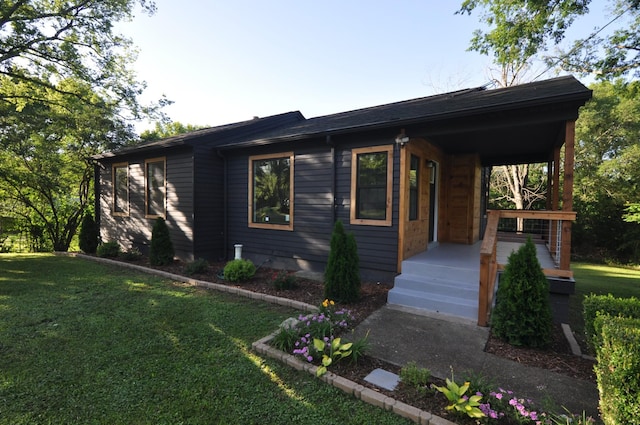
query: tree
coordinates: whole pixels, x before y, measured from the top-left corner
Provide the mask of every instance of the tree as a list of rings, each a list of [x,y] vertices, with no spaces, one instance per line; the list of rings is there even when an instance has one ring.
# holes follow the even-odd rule
[[[530,64],[533,57],[544,54],[549,69],[558,66],[567,71],[595,74],[602,78],[612,78],[637,72],[640,66],[640,3],[636,0],[615,0],[614,5],[614,17],[607,22],[603,19],[603,27],[611,25],[615,28],[612,34],[605,37],[599,36],[599,29],[581,39],[575,40],[571,49],[554,54],[548,52],[549,46],[558,46],[565,38],[566,32],[577,18],[588,13],[591,0],[560,0],[549,2],[522,0],[464,0],[458,13],[470,14],[478,9],[482,9],[480,19],[490,28],[486,31],[475,30],[470,49],[485,54],[493,53],[495,62],[499,64],[509,64],[517,76],[522,67]],[[626,23],[621,17],[629,17]]]
[[[640,261],[640,228],[628,219],[631,206],[640,202],[640,123],[637,118],[640,114],[640,82],[626,82],[618,80],[613,82],[601,82],[591,86],[594,92],[593,99],[582,108],[581,116],[576,125],[576,155],[574,203],[578,216],[574,231],[574,246],[584,253],[605,250],[606,255],[621,261]]]
[[[79,236],[79,247],[83,252],[92,254],[96,252],[99,242],[99,230],[97,224],[93,218],[92,214],[85,214],[83,219]]]
[[[357,245],[353,234],[345,232],[342,222],[339,219],[334,226],[330,244],[330,251],[325,273],[325,298],[332,300],[342,301],[347,303],[357,301],[360,295],[359,258],[357,252]]]
[[[154,130],[145,130],[140,135],[140,139],[145,142],[149,142],[158,140],[177,135],[191,132],[206,128],[208,126],[201,126],[190,124],[183,124],[179,122],[156,122]]]

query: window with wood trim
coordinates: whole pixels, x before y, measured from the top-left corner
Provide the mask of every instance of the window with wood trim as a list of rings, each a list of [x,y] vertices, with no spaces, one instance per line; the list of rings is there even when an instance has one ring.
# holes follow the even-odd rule
[[[419,215],[419,195],[420,173],[420,158],[415,155],[410,155],[409,184],[409,220],[417,220]]]
[[[113,191],[113,198],[112,209],[113,215],[121,216],[125,216],[129,214],[129,163],[118,163],[112,165]]]
[[[249,227],[289,230],[293,230],[294,192],[293,187],[294,165],[294,157],[293,152],[286,152],[276,154],[249,156]]]
[[[150,218],[157,217],[165,217],[166,209],[166,167],[165,158],[153,158],[145,161],[145,215]]]
[[[393,146],[379,146],[352,150],[351,177],[351,191],[350,220],[351,224],[390,226],[392,222],[391,211],[392,201],[393,157]]]

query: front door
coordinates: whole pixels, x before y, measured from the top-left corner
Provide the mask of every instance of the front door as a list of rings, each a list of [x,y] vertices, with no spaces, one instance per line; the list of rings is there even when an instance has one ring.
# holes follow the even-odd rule
[[[412,139],[409,143],[400,148],[401,176],[400,189],[399,262],[398,271],[400,271],[401,261],[428,249],[429,243],[437,241],[438,169],[439,152],[432,145],[421,139]]]

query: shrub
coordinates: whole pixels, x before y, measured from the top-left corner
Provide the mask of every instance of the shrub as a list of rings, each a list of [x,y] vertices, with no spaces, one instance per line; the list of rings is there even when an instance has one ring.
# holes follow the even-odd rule
[[[281,270],[274,273],[272,277],[272,284],[276,290],[285,290],[292,289],[296,287],[296,278],[294,274],[289,272],[285,270]]]
[[[591,347],[595,351],[600,344],[600,340],[601,332],[595,326],[597,315],[606,314],[612,316],[621,316],[635,318],[640,318],[640,301],[636,298],[617,298],[610,294],[606,295],[596,295],[592,294],[585,297],[583,301],[583,313],[586,338]]]
[[[402,382],[416,389],[419,393],[424,394],[428,388],[429,381],[431,377],[431,373],[429,369],[420,367],[414,362],[410,362],[400,369],[400,378]]]
[[[200,274],[204,273],[208,270],[209,264],[205,259],[201,258],[193,261],[186,264],[185,268],[185,272],[187,275]]]
[[[134,247],[133,247],[120,254],[121,258],[131,261],[136,261],[142,258],[142,254],[138,248]]]
[[[614,317],[607,315],[599,315],[596,319],[596,328],[601,328],[602,345],[597,348],[597,364],[595,369],[600,397],[599,405],[602,419],[605,425],[640,424],[640,399],[638,395],[640,391],[640,319],[619,317]]]
[[[92,254],[96,253],[99,242],[99,231],[98,227],[91,214],[85,214],[82,221],[80,230],[79,235],[79,246],[82,251],[88,254]]]
[[[338,220],[334,227],[330,244],[330,251],[325,273],[325,287],[324,294],[325,298],[338,300],[347,303],[358,300],[360,293],[359,259],[357,251],[357,246],[354,235],[345,233],[342,222]]]
[[[508,261],[498,287],[496,306],[493,313],[492,324],[493,331],[498,337],[515,346],[540,347],[545,347],[551,342],[552,320],[549,298],[549,284],[542,271],[536,256],[536,248],[529,237],[526,242],[520,249],[509,256]]]
[[[225,265],[224,270],[224,279],[234,282],[244,281],[249,279],[253,277],[255,273],[256,269],[254,264],[250,260],[242,259],[235,259],[230,261]]]
[[[149,260],[151,265],[166,265],[172,263],[175,252],[170,237],[169,230],[164,219],[160,216],[155,222],[152,231],[152,236],[149,254]]]
[[[119,256],[120,252],[120,248],[119,244],[115,241],[110,241],[105,243],[100,244],[97,248],[97,256],[102,257],[114,258]]]

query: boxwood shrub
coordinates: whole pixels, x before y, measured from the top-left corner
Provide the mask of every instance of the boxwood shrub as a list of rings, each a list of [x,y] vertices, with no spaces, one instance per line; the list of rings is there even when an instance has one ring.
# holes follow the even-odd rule
[[[623,425],[640,424],[640,372],[640,319],[635,318],[615,317],[601,313],[595,320],[595,327],[601,330],[601,344],[597,349],[597,364],[595,369],[600,398],[599,405],[602,419],[605,425]]]
[[[254,276],[256,269],[254,264],[250,260],[240,259],[235,259],[230,261],[225,265],[224,272],[224,279],[233,282],[245,281],[250,279]]]
[[[640,300],[634,297],[628,298],[617,298],[610,294],[606,295],[598,295],[592,294],[585,297],[583,301],[583,315],[585,327],[586,340],[595,351],[600,344],[600,336],[601,332],[597,328],[595,320],[598,315],[606,314],[612,316],[621,316],[635,318],[640,318]]]

